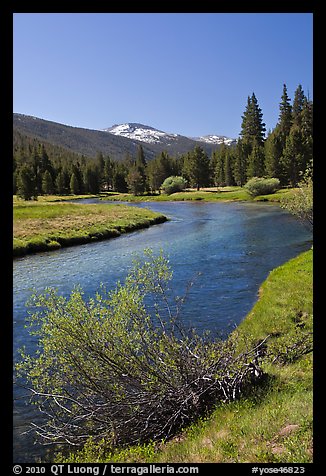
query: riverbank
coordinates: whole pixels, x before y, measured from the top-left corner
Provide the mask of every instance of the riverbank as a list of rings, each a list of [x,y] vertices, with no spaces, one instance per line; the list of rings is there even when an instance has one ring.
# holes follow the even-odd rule
[[[190,189],[186,191],[168,195],[162,194],[137,196],[129,194],[110,192],[104,192],[98,195],[68,195],[62,196],[52,195],[40,196],[37,201],[24,201],[14,196],[13,204],[14,226],[13,252],[15,257],[37,252],[54,250],[63,247],[76,245],[116,237],[123,233],[132,231],[167,221],[166,217],[148,210],[131,208],[117,215],[112,209],[103,204],[105,208],[99,209],[103,205],[78,204],[78,200],[82,199],[97,198],[104,201],[129,202],[182,201],[203,201],[207,202],[248,201],[279,202],[285,197],[291,195],[291,189],[283,189],[271,195],[258,196],[254,198],[242,187],[224,187],[219,189],[209,188],[198,191]],[[74,206],[84,207],[83,212],[79,209],[74,209]],[[76,200],[76,205],[68,203]],[[86,208],[90,206],[94,208]]]
[[[15,257],[42,251],[49,251],[64,247],[117,237],[124,233],[130,232],[163,222],[167,220],[166,216],[148,210],[118,204],[114,205],[66,203],[53,203],[43,200],[34,202],[19,200],[15,200],[13,210],[13,253]]]
[[[214,412],[209,416],[196,423],[169,442],[132,447],[120,451],[110,452],[103,443],[97,446],[91,442],[81,451],[72,454],[68,457],[57,456],[57,462],[73,463],[96,462],[147,463],[192,463],[245,462],[278,463],[312,463],[312,437],[313,407],[312,403],[313,381],[311,342],[313,293],[312,286],[312,269],[313,251],[309,250],[272,271],[260,288],[259,299],[237,330],[240,345],[271,336],[267,342],[267,350],[271,356],[270,361],[263,367],[268,377],[264,384],[254,389],[250,395],[230,404],[218,404]]]
[[[138,196],[127,193],[109,192],[105,192],[99,195],[99,199],[103,200],[133,202],[160,201],[244,201],[253,201],[276,202],[280,202],[284,197],[288,196],[292,193],[293,189],[282,189],[272,194],[266,195],[261,195],[256,197],[252,197],[245,188],[234,186],[230,187],[210,188],[205,188],[199,191],[191,189],[181,192],[174,193],[170,195],[163,194],[151,194]]]

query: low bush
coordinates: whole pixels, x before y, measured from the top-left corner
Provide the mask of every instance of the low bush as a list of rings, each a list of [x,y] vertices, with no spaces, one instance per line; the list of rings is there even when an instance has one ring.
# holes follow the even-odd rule
[[[313,182],[312,177],[307,172],[302,181],[298,184],[298,188],[292,191],[290,195],[284,197],[281,201],[281,207],[285,209],[300,219],[305,226],[311,231],[313,230]]]
[[[277,191],[280,187],[280,183],[279,179],[275,178],[271,178],[253,177],[245,185],[245,187],[252,196],[265,195],[271,194]]]
[[[179,192],[183,191],[186,187],[187,184],[185,179],[183,177],[179,176],[171,176],[167,178],[166,178],[163,183],[161,187],[164,192],[165,193],[169,195],[173,193]]]
[[[211,409],[217,401],[225,402],[232,401],[247,391],[262,376],[259,361],[261,344],[238,351],[237,339],[213,340],[207,335],[200,336],[193,330],[184,330],[179,316],[184,299],[170,300],[169,289],[172,273],[167,260],[148,251],[143,262],[137,261],[125,281],[109,293],[102,288],[93,299],[85,300],[81,288],[76,288],[68,298],[60,297],[54,289],[46,289],[43,295],[34,295],[32,302],[34,312],[31,317],[32,334],[38,336],[39,349],[35,356],[25,355],[17,368],[27,385],[34,401],[46,417],[42,424],[33,424],[34,429],[43,442],[64,443],[81,446],[91,437],[97,442],[104,438],[109,445],[116,446],[161,440],[170,437]]]

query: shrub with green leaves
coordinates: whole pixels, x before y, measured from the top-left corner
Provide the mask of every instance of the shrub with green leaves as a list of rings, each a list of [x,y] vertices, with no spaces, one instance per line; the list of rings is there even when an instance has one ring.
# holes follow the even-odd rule
[[[180,192],[184,190],[186,188],[187,184],[186,180],[183,177],[179,176],[171,176],[167,178],[166,178],[161,186],[161,187],[164,192],[165,193],[169,195],[173,193]]]
[[[119,283],[113,291],[106,291],[103,286],[94,298],[86,300],[80,287],[75,288],[68,299],[48,287],[42,295],[33,295],[31,303],[36,311],[30,317],[31,333],[37,336],[38,350],[34,356],[23,354],[17,369],[19,375],[26,382],[33,399],[45,416],[44,424],[33,424],[37,434],[46,443],[66,443],[80,446],[93,436],[95,442],[105,438],[112,446],[158,440],[169,437],[204,413],[218,400],[226,402],[237,398],[261,373],[257,363],[258,347],[238,353],[237,348],[237,339],[214,340],[206,334],[200,335],[191,329],[185,330],[181,322],[180,313],[184,299],[171,299],[169,286],[173,275],[167,259],[148,250],[143,261],[137,261],[123,284]]]
[[[283,198],[281,202],[281,207],[285,209],[300,219],[307,228],[311,230],[313,229],[313,186],[312,167],[311,163],[311,168],[307,169],[306,173],[304,174],[303,179],[298,185],[298,188],[293,191],[291,195]]]
[[[271,194],[277,191],[280,187],[280,183],[279,179],[275,178],[271,178],[253,177],[244,186],[252,196],[265,195]]]

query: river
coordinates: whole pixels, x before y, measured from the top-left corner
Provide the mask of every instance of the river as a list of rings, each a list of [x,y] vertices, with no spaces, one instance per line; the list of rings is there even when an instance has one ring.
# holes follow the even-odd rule
[[[188,282],[200,273],[191,289],[182,314],[184,322],[202,331],[208,329],[215,333],[232,330],[245,316],[256,301],[259,287],[270,271],[311,246],[312,235],[292,216],[276,205],[261,203],[164,202],[147,202],[132,205],[149,208],[164,214],[169,218],[168,222],[113,239],[15,259],[13,264],[14,320],[14,362],[18,357],[18,349],[25,345],[28,352],[33,352],[36,343],[25,328],[27,312],[25,304],[33,289],[39,292],[48,286],[55,287],[63,295],[67,296],[76,284],[81,284],[87,297],[93,295],[101,283],[105,283],[107,288],[113,288],[118,280],[123,280],[132,266],[133,258],[142,254],[143,248],[151,248],[156,252],[162,251],[169,258],[173,273],[173,289],[176,295],[183,295]],[[23,399],[24,391],[14,388],[14,462],[32,463],[39,457],[44,457],[44,449],[34,443],[31,434],[21,434],[28,428],[30,423],[39,417],[36,409]]]

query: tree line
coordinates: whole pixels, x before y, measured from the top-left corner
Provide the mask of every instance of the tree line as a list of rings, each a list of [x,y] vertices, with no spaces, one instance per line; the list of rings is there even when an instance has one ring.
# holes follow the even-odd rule
[[[313,103],[305,96],[301,84],[297,87],[292,105],[288,95],[286,86],[284,83],[279,110],[278,122],[273,130],[268,132],[265,139],[266,126],[262,119],[263,115],[255,94],[248,96],[246,108],[242,117],[241,132],[235,148],[229,148],[224,145],[213,153],[212,160],[212,168],[216,185],[238,185],[242,186],[250,179],[255,177],[278,178],[282,186],[290,186],[295,187],[300,181],[303,175],[313,158]]]
[[[31,199],[43,194],[96,194],[103,191],[129,192],[136,195],[157,192],[166,178],[173,176],[182,176],[190,187],[195,187],[198,191],[201,187],[216,186],[242,186],[252,177],[278,178],[282,186],[296,186],[312,160],[313,154],[313,103],[305,94],[300,84],[295,91],[293,102],[289,98],[286,83],[280,100],[278,124],[265,137],[266,129],[261,108],[254,93],[247,98],[247,103],[242,117],[241,130],[236,145],[231,147],[223,144],[215,149],[210,158],[200,145],[180,156],[174,157],[163,151],[150,161],[146,159],[142,146],[138,146],[136,158],[127,154],[123,162],[99,152],[95,158],[87,158],[55,146],[22,136],[16,139],[14,146],[14,179],[13,192],[25,199]]]

